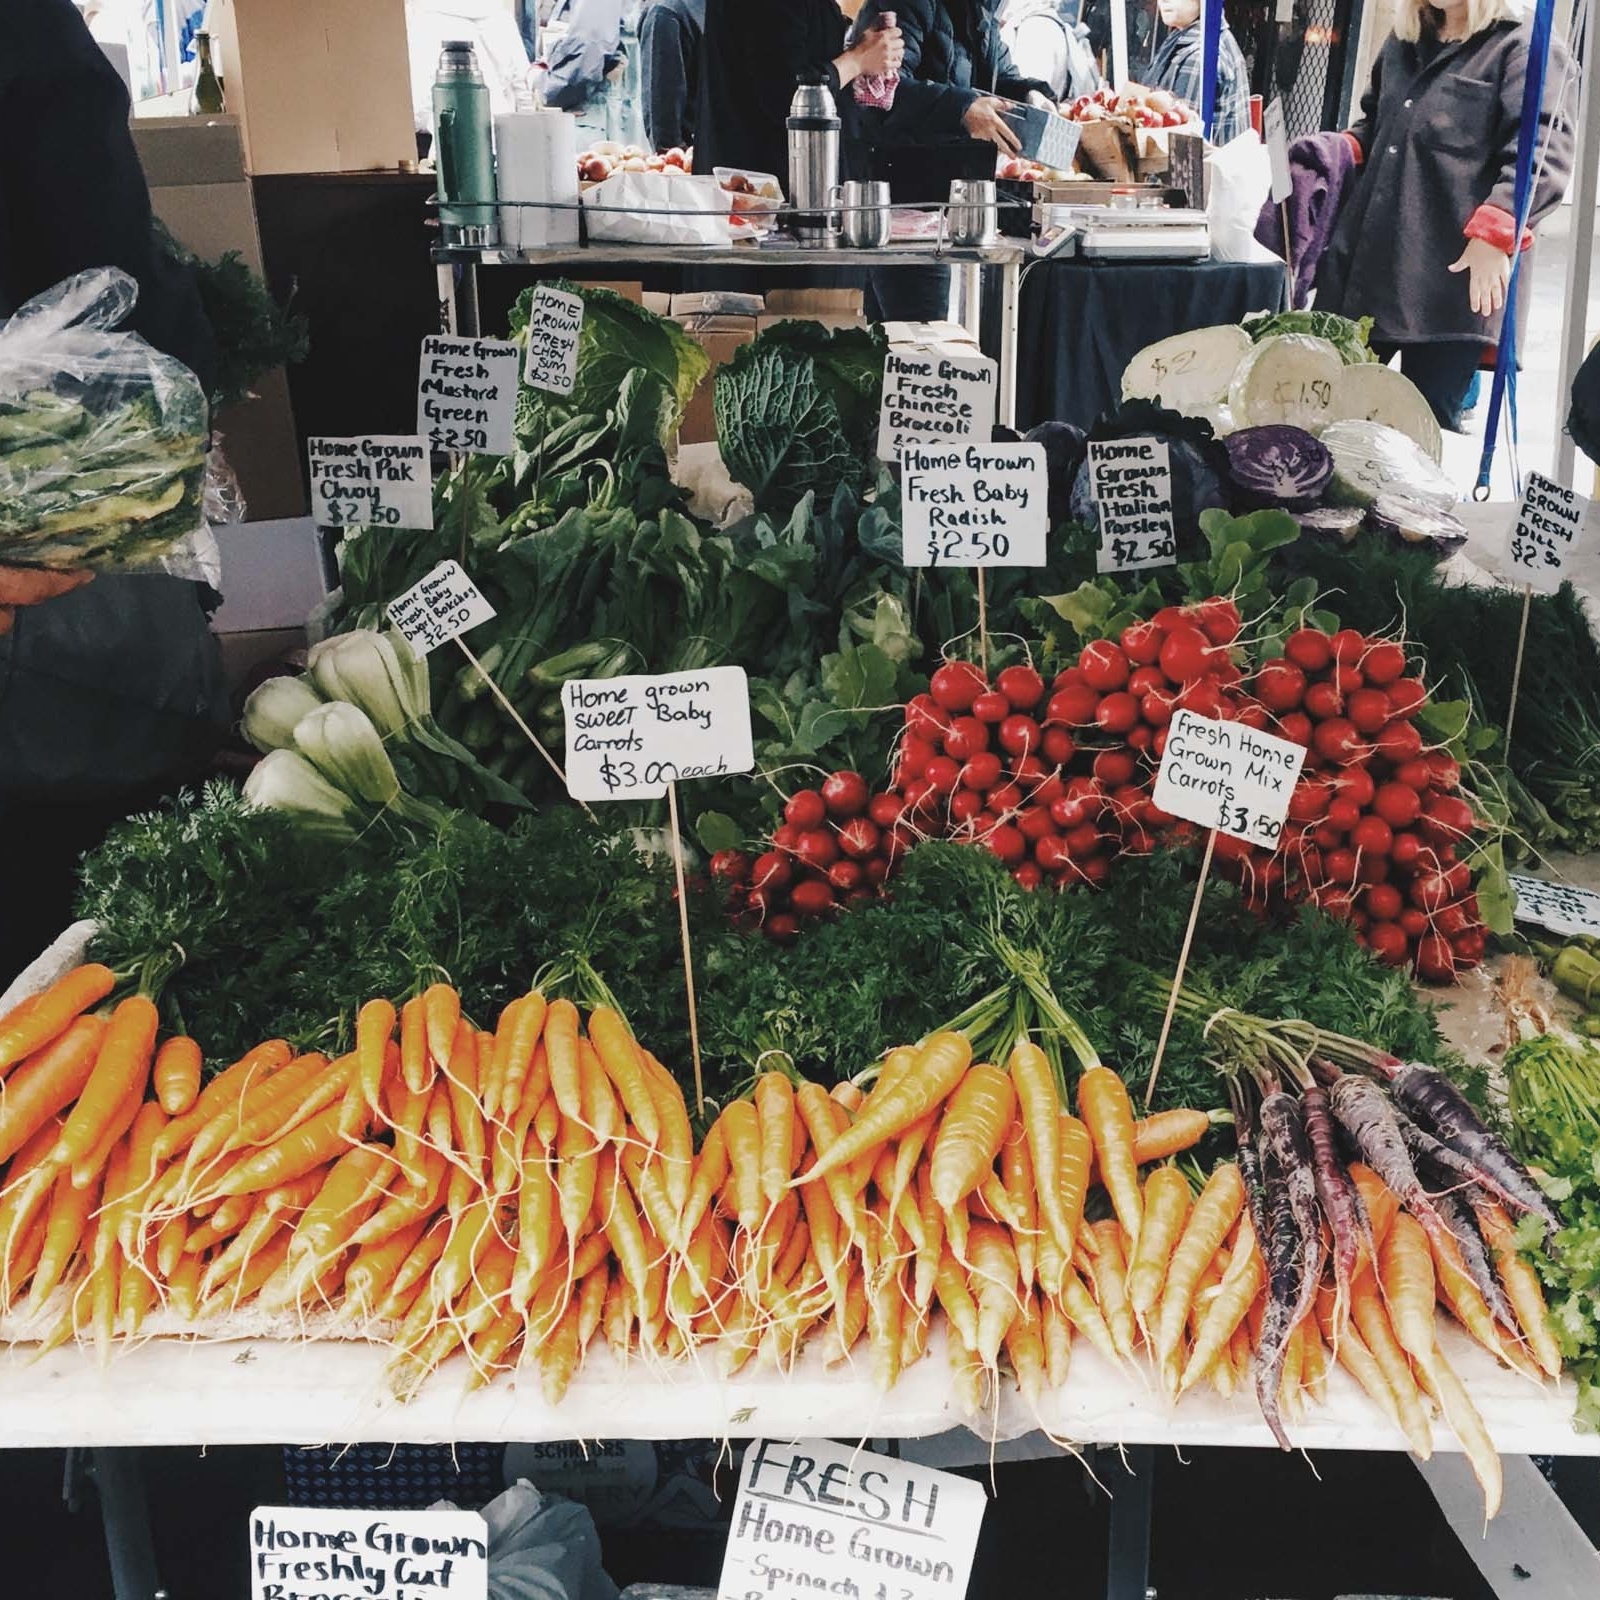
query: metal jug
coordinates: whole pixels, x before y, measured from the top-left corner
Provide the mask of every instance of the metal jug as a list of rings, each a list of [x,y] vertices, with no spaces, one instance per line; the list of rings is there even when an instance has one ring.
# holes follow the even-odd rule
[[[790,205],[796,209],[791,225],[801,244],[824,245],[832,240],[829,200],[839,181],[841,123],[836,103],[826,84],[819,82],[799,83],[792,98],[787,124]]]
[[[892,217],[888,182],[850,180],[839,186],[835,191],[840,218],[840,234],[842,245],[852,249],[882,248],[890,242]]]
[[[949,241],[953,246],[982,249],[992,248],[998,241],[998,209],[996,185],[991,179],[954,179],[950,183],[948,214]]]

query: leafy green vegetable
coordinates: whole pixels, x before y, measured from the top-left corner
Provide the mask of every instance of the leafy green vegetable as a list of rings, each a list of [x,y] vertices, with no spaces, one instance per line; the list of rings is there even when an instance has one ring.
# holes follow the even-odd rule
[[[515,425],[519,438],[532,444],[550,434],[552,415],[604,415],[613,405],[631,371],[642,370],[658,379],[669,394],[667,434],[675,430],[696,387],[709,371],[709,357],[679,326],[612,290],[556,279],[549,286],[580,296],[584,302],[584,318],[578,344],[577,379],[572,395],[559,398],[520,384]],[[524,347],[535,286],[521,294],[509,313],[510,336]]]
[[[813,322],[785,321],[763,332],[718,370],[714,382],[714,406],[719,446],[732,476],[751,490],[757,508],[785,515],[808,493],[830,496],[841,483],[858,489],[864,484],[874,443],[886,345],[879,330],[849,329],[829,330]]]
[[[1348,365],[1378,360],[1368,343],[1375,322],[1371,316],[1356,321],[1330,312],[1314,310],[1289,310],[1275,313],[1259,313],[1245,318],[1242,325],[1255,343],[1284,334],[1310,335],[1333,344]]]

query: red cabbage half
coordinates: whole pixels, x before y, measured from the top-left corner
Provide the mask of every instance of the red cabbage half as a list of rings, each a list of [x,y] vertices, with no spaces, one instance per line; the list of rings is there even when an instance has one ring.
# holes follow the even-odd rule
[[[1320,441],[1306,430],[1287,424],[1269,424],[1240,429],[1228,435],[1223,442],[1228,455],[1230,479],[1243,503],[1256,507],[1279,507],[1290,509],[1309,506],[1319,498],[1333,476],[1333,457]]]

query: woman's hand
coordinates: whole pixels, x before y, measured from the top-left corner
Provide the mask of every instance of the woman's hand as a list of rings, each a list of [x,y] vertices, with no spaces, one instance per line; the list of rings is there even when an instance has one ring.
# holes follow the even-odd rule
[[[59,571],[54,570],[0,566],[0,637],[9,632],[13,624],[15,608],[32,605],[57,597],[81,586],[90,580],[92,573],[82,569]]]
[[[903,35],[898,27],[887,28],[879,27],[866,32],[846,53],[854,68],[852,76],[888,76],[898,72],[903,61],[905,49]]]
[[[1020,139],[1001,114],[1005,102],[994,98],[981,98],[970,105],[963,118],[963,127],[971,138],[994,143],[1005,154],[1014,154],[1020,150]]]
[[[1510,256],[1486,240],[1474,238],[1468,241],[1460,258],[1448,268],[1451,273],[1469,272],[1469,302],[1474,314],[1487,317],[1502,309],[1505,303],[1511,268]]]

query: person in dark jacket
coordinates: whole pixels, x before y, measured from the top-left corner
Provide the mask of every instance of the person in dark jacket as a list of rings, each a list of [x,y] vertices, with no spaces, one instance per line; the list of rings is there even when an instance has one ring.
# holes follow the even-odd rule
[[[883,12],[893,11],[906,45],[895,102],[887,110],[863,109],[861,114],[874,176],[887,179],[897,204],[933,204],[947,202],[953,178],[994,178],[997,153],[1016,153],[1021,141],[1002,115],[1005,100],[1036,100],[1053,106],[1049,83],[1020,76],[1001,35],[998,0],[866,0],[856,20],[857,32],[877,26]],[[874,270],[870,278],[870,313],[880,320],[939,320],[948,314],[949,270],[940,266]]]
[[[1532,229],[1558,205],[1569,180],[1574,144],[1569,106],[1560,99],[1571,61],[1560,40],[1552,40],[1535,159],[1536,184],[1527,235],[1515,238],[1514,179],[1531,25],[1505,0],[1449,0],[1439,9],[1416,0],[1399,0],[1393,34],[1379,51],[1357,123],[1347,132],[1364,167],[1345,204],[1317,278],[1317,309],[1375,317],[1372,345],[1386,361],[1398,351],[1401,367],[1427,398],[1443,428],[1456,429],[1484,348],[1499,338],[1513,250],[1529,247]]]
[[[845,91],[860,74],[888,74],[900,69],[903,47],[899,29],[859,30],[854,43],[847,44],[848,24],[835,0],[707,0],[695,129],[695,170],[707,174],[718,164],[772,173],[787,187],[787,113],[798,80],[825,82],[837,101],[844,130],[841,140],[841,178],[860,175],[860,150],[853,97]]]
[[[219,653],[202,607],[203,585],[161,575],[102,575],[57,597],[16,607],[0,645],[0,830],[28,847],[10,853],[3,903],[26,914],[0,913],[0,983],[41,949],[69,918],[75,859],[129,808],[143,806],[204,763],[227,725]],[[124,85],[69,0],[8,0],[0,9],[0,318],[78,270],[105,265],[120,267],[136,279],[140,297],[128,325],[209,383],[215,363],[214,346],[192,276],[155,247],[149,195],[129,130],[129,99]],[[0,572],[0,610],[17,604],[17,574]]]
[[[648,140],[655,151],[691,147],[694,142],[694,116],[698,91],[698,70],[706,17],[706,0],[650,0],[639,21],[644,119]]]

